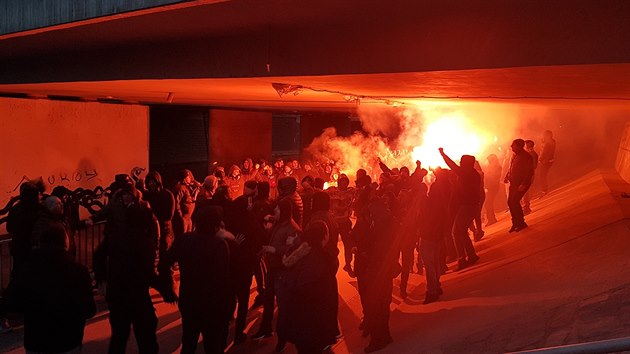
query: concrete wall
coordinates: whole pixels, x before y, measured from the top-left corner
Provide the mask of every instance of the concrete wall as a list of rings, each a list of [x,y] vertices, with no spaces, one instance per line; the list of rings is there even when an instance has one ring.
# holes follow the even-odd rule
[[[182,2],[182,0],[60,0],[7,0],[0,2],[0,34],[5,34],[78,21],[126,12],[173,3]]]
[[[210,111],[210,122],[209,126],[210,136],[210,144],[209,155],[211,163],[215,161],[222,165],[225,165],[239,162],[248,157],[256,159],[261,158],[270,159],[272,150],[272,114],[267,112],[250,112],[244,111],[214,109]]]
[[[619,147],[615,166],[621,177],[625,180],[630,183],[630,123],[628,123],[623,131]]]
[[[144,106],[40,100],[0,98],[0,187],[0,209],[4,208],[12,196],[19,195],[19,185],[26,179],[42,178],[49,193],[55,186],[64,186],[72,190],[79,188],[93,189],[98,186],[108,187],[117,173],[129,173],[136,167],[143,169],[148,168],[148,109]],[[0,227],[0,234],[4,233],[4,223]]]

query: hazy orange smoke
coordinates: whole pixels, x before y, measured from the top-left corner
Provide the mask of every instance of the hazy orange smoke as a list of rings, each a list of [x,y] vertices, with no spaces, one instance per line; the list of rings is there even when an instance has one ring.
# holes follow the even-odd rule
[[[358,168],[364,168],[376,179],[380,171],[377,162],[379,158],[391,168],[406,166],[413,172],[416,160],[420,160],[424,167],[446,166],[437,149],[441,146],[454,160],[458,160],[464,154],[474,155],[484,165],[488,154],[494,153],[500,156],[505,148],[514,137],[520,109],[515,105],[480,103],[444,103],[410,102],[401,107],[374,108],[360,107],[358,113],[365,133],[356,133],[349,137],[338,137],[333,127],[329,128],[319,137],[314,140],[308,150],[317,160],[334,162],[343,173],[353,176]]]

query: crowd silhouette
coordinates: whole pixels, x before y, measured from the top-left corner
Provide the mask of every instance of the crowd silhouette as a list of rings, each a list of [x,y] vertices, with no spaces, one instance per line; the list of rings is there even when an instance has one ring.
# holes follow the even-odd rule
[[[323,353],[339,340],[337,272],[340,266],[339,241],[343,249],[342,270],[357,281],[364,317],[360,326],[363,336],[371,338],[364,352],[380,351],[394,341],[388,328],[394,278],[400,277],[400,297],[407,298],[409,274],[415,271],[426,275],[425,305],[439,300],[444,291],[439,280],[452,261],[456,272],[480,262],[474,244],[484,238],[483,219],[489,225],[497,222],[495,205],[501,193],[501,179],[509,186],[507,200],[512,219],[511,233],[526,229],[524,215],[531,212],[528,193],[537,167],[546,169],[540,174],[542,192],[547,193],[547,174],[556,148],[550,131],[545,133],[544,147],[538,159],[532,142],[516,139],[503,174],[499,157],[492,153],[483,164],[472,155],[462,155],[457,164],[441,147],[438,151],[448,168],[425,169],[418,160],[412,170],[405,166],[390,167],[378,160],[380,173],[373,177],[362,168],[349,177],[332,164],[276,160],[273,165],[248,159],[226,170],[219,166],[199,184],[189,170],[182,170],[171,189],[166,187],[159,172],[151,170],[141,182],[119,174],[109,188],[111,193],[106,206],[86,223],[105,220],[104,238],[93,256],[93,276],[108,304],[111,333],[109,353],[124,353],[132,328],[140,353],[158,353],[157,320],[149,290],[154,287],[166,302],[178,305],[182,321],[182,353],[194,353],[201,334],[206,353],[224,353],[231,321],[234,317],[234,344],[277,335],[276,351],[282,351],[287,343],[294,343],[299,353]],[[25,314],[25,350],[35,352],[80,352],[85,322],[96,313],[88,269],[75,261],[70,213],[59,196],[46,194],[40,183],[28,182],[20,187],[20,201],[9,212],[7,229],[12,236],[13,269],[11,283],[2,300],[0,316],[14,310]],[[245,329],[249,309],[263,307],[259,328],[249,339]],[[250,304],[250,290],[255,280],[257,295]]]

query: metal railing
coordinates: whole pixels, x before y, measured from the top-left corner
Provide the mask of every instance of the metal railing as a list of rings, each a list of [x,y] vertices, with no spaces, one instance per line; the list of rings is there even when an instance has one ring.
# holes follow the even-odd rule
[[[103,239],[103,233],[105,222],[99,222],[82,229],[75,231],[73,235],[76,247],[76,260],[90,269],[92,268],[93,253]],[[0,238],[0,296],[9,283],[12,266],[12,259],[10,255],[10,243],[11,239],[9,235],[2,235]]]
[[[103,239],[103,233],[105,225],[105,222],[99,222],[75,232],[74,237],[77,250],[76,251],[76,260],[91,270],[92,268],[92,257],[95,250]]]

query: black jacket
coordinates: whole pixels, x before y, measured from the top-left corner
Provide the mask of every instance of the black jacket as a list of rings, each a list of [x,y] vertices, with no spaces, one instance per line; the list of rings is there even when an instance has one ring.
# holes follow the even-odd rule
[[[16,277],[15,287],[10,295],[11,302],[17,311],[24,313],[24,346],[26,350],[37,352],[46,352],[51,353],[68,351],[81,345],[83,340],[84,330],[86,320],[94,316],[96,308],[93,296],[90,276],[86,267],[72,260],[63,248],[34,250],[20,277]]]
[[[107,301],[123,301],[127,302],[142,301],[146,298],[150,286],[156,287],[157,277],[154,266],[159,235],[157,221],[147,203],[140,201],[131,206],[126,208],[118,203],[111,205],[108,220],[112,227],[94,254],[94,272],[97,280],[107,280]]]
[[[230,283],[230,254],[227,241],[215,235],[206,235],[195,232],[185,234],[174,242],[171,248],[160,262],[159,268],[161,277],[170,277],[169,269],[174,262],[178,262],[180,271],[179,309],[184,313],[193,311],[203,314],[223,315],[227,316],[229,311],[230,298],[232,294]]]
[[[278,333],[292,343],[318,348],[322,348],[329,344],[335,343],[335,337],[337,333],[337,288],[335,274],[336,269],[330,261],[330,255],[323,249],[312,249],[304,255],[293,265],[287,267],[280,275],[278,297]],[[299,246],[295,252],[301,252],[303,246]]]
[[[512,186],[517,187],[523,185],[527,187],[531,185],[534,174],[534,167],[532,157],[526,150],[521,150],[516,152],[511,162],[510,168],[506,177]]]
[[[20,201],[9,210],[6,227],[12,238],[11,240],[10,247],[11,255],[20,261],[28,257],[32,248],[32,234],[33,228],[38,218],[46,209],[38,203],[25,203]]]

